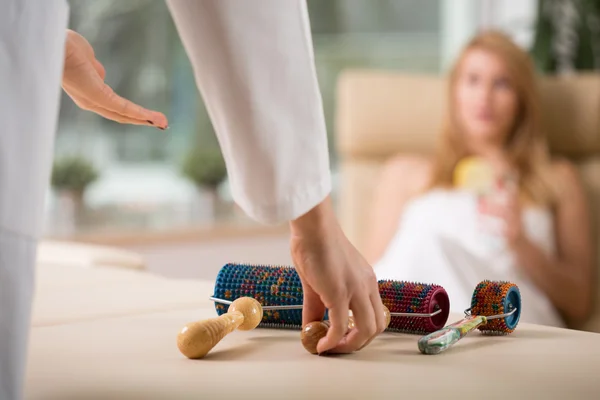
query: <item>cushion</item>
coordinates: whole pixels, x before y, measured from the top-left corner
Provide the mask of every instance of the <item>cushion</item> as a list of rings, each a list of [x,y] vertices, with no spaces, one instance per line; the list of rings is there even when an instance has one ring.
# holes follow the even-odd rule
[[[440,76],[405,74],[391,71],[351,70],[341,75],[338,87],[336,117],[336,145],[341,156],[359,158],[370,157],[381,158],[401,152],[429,153],[433,150],[445,109],[445,78]],[[548,134],[551,150],[575,158],[580,158],[600,153],[600,74],[589,73],[563,77],[545,77],[540,80],[543,122]]]

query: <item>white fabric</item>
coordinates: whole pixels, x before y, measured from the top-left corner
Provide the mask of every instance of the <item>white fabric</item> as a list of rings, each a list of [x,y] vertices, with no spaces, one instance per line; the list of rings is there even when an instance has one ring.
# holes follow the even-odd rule
[[[36,240],[9,232],[0,228],[0,399],[13,400],[21,398],[25,367],[25,354],[28,342],[28,329],[30,325],[32,300],[34,288],[34,275]]]
[[[168,4],[193,67],[196,79],[221,146],[228,170],[233,197],[243,210],[253,218],[266,223],[277,223],[293,219],[305,213],[324,199],[331,189],[327,140],[321,99],[314,64],[310,27],[305,0],[264,0],[259,2],[244,0],[199,1],[195,0],[168,0]]]
[[[2,11],[0,15],[0,120],[2,124],[0,135],[0,224],[3,228],[25,236],[38,236],[41,231],[44,197],[48,187],[53,154],[54,136],[58,113],[64,49],[64,40],[68,14],[68,8],[65,0],[36,1],[32,0],[2,0]]]
[[[331,187],[326,133],[321,100],[316,76],[307,10],[304,0],[265,0],[260,2],[245,0],[222,0],[216,1],[172,0],[168,4],[194,68],[195,76],[219,139],[229,174],[234,199],[252,217],[264,223],[276,223],[294,219],[310,210],[329,194]],[[0,19],[0,120],[2,124],[0,145],[0,400],[20,399],[22,377],[30,313],[36,244],[41,230],[44,196],[48,188],[58,110],[68,6],[65,0],[2,0]]]
[[[69,7],[64,0],[1,0],[2,10],[0,14],[0,119],[2,126],[0,137],[0,400],[15,400],[21,398],[33,290],[37,239],[40,234],[45,194],[49,184],[55,128],[60,95],[60,80],[64,55],[64,39]]]
[[[466,191],[455,191],[435,190],[414,199],[407,204],[396,233],[383,256],[374,266],[378,279],[390,279],[441,284],[449,295],[452,312],[461,312],[469,308],[474,287],[482,280],[507,280],[518,284],[522,298],[521,321],[553,326],[564,326],[563,322],[546,296],[520,270],[513,256],[500,236],[486,230],[485,221],[478,217],[476,194]],[[536,208],[527,208],[522,212],[525,234],[547,254],[555,253],[553,217],[549,211]]]

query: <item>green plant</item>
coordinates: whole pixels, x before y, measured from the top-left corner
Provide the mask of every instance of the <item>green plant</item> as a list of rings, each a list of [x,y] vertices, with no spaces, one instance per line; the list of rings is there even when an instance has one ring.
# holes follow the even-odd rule
[[[535,25],[535,36],[531,54],[538,68],[541,72],[550,74],[568,72],[575,70],[600,70],[600,0],[538,0],[537,19]]]
[[[184,160],[182,168],[182,172],[186,176],[199,187],[205,187],[214,190],[223,182],[227,175],[226,164],[219,150],[195,146],[190,149]]]
[[[83,192],[88,185],[95,181],[98,177],[98,173],[94,167],[87,159],[77,156],[65,156],[55,160],[52,171],[51,183],[54,188],[60,190],[66,190],[76,192]]]

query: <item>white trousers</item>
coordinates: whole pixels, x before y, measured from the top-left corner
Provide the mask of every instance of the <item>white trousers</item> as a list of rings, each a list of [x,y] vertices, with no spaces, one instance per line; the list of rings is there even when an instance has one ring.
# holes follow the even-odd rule
[[[41,228],[44,198],[49,182],[55,130],[57,121],[64,50],[64,42],[68,11],[65,0],[0,0],[1,9],[0,16],[0,258],[0,400],[21,399],[23,383],[33,290],[37,241]]]
[[[265,223],[277,223],[296,218],[311,209],[329,194],[331,185],[326,134],[321,101],[315,70],[307,8],[304,0],[168,0],[168,5],[195,72],[195,78],[214,126],[226,162],[234,199],[252,218]],[[36,251],[42,223],[44,197],[48,188],[58,112],[68,10],[66,0],[0,0],[0,135],[0,400],[21,399],[34,283]]]

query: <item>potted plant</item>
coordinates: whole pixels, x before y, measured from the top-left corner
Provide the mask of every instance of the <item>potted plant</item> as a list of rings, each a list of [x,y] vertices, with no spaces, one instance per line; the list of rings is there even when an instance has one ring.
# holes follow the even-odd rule
[[[98,179],[98,172],[88,160],[79,156],[66,156],[55,159],[53,166],[51,180],[51,185],[60,197],[69,199],[78,210],[83,204],[83,198],[85,191],[89,185]]]
[[[534,28],[534,41],[531,52],[536,65],[541,72],[547,74],[560,74],[586,70],[591,71],[600,69],[600,0],[540,0],[537,4],[537,16]]]
[[[212,209],[214,215],[219,200],[218,189],[222,182],[226,179],[227,175],[226,165],[221,153],[218,149],[207,147],[193,146],[187,154],[183,162],[182,169],[182,173],[193,183],[200,193],[204,192],[208,194]]]

